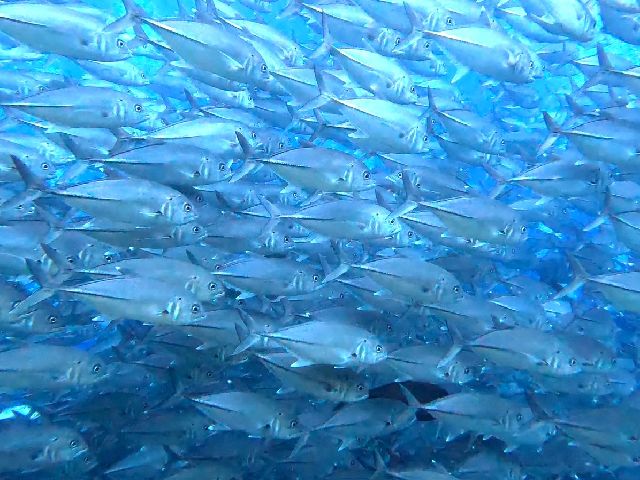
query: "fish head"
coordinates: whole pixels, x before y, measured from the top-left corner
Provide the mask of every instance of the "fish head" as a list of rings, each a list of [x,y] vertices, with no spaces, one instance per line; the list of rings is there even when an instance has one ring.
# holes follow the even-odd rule
[[[250,83],[257,85],[265,84],[274,79],[273,78],[265,61],[257,52],[256,52],[249,55],[244,65],[245,77],[250,80]]]
[[[546,358],[544,360],[545,367],[550,368],[558,375],[573,375],[582,372],[582,367],[581,363],[573,352],[568,348],[561,348],[556,349]]]
[[[213,183],[226,180],[232,176],[232,168],[233,160],[231,159],[225,160],[212,157],[205,152],[203,152],[198,170],[193,173],[194,180],[198,179],[208,183]]]
[[[404,143],[405,143],[407,150],[413,153],[425,153],[429,152],[429,139],[426,126],[421,120],[408,132],[402,138]]]
[[[394,56],[395,54],[394,49],[403,42],[403,38],[401,34],[390,28],[376,28],[368,30],[366,37],[367,41],[376,52],[388,56]]]
[[[500,424],[508,431],[519,431],[534,420],[534,416],[532,410],[526,406],[515,406],[511,408],[508,408],[500,419]]]
[[[279,131],[275,129],[264,129],[258,132],[258,137],[259,143],[263,146],[264,150],[267,155],[275,155],[286,151],[292,148],[292,145],[290,139]]]
[[[304,54],[298,45],[294,45],[289,49],[285,52],[284,60],[286,65],[291,66],[303,66],[305,62],[306,58]]]
[[[528,228],[525,221],[520,218],[515,218],[505,226],[499,233],[505,237],[506,243],[515,244],[519,244],[525,242],[528,238]]]
[[[290,232],[280,228],[276,228],[263,234],[264,238],[263,245],[270,254],[279,255],[291,250],[295,247],[298,239],[294,238]]]
[[[248,109],[254,108],[255,105],[253,96],[249,90],[241,90],[235,94],[235,99],[239,107],[243,108]]]
[[[50,180],[57,177],[61,170],[60,168],[56,166],[53,162],[45,158],[37,158],[29,154],[24,154],[19,157],[29,168],[30,173],[39,179],[44,180]]]
[[[395,56],[416,61],[434,60],[433,44],[431,40],[421,35],[411,35],[403,39],[396,37],[397,44],[394,47],[392,53]]]
[[[368,398],[369,392],[369,388],[365,381],[361,381],[353,382],[347,381],[338,388],[342,392],[341,397],[343,401],[350,402],[355,402],[363,400]]]
[[[408,227],[401,223],[401,230],[392,237],[394,246],[401,247],[407,247],[413,245],[417,245],[422,244],[421,239],[416,231]]]
[[[415,104],[418,100],[418,96],[415,84],[408,78],[404,77],[395,82],[392,88],[395,92],[396,98],[403,103],[408,104]]]
[[[139,69],[131,69],[128,71],[131,82],[138,86],[143,86],[150,85],[151,81],[149,77],[143,70]]]
[[[33,332],[38,332],[47,334],[62,331],[70,322],[66,321],[68,316],[66,315],[60,315],[53,309],[44,308],[40,307],[21,316],[29,326],[29,330]]]
[[[215,303],[225,296],[226,290],[222,282],[217,279],[215,275],[208,273],[208,274],[198,279],[198,290],[204,293],[208,299],[211,303]]]
[[[296,273],[294,278],[292,284],[298,292],[305,293],[314,291],[321,287],[321,280],[320,276],[317,272],[305,269],[299,269]]]
[[[304,432],[303,427],[296,415],[283,409],[276,412],[271,422],[268,426],[269,436],[280,439],[290,439],[300,437]]]
[[[456,302],[463,299],[464,295],[464,292],[460,283],[451,273],[441,276],[435,283],[434,288],[436,299],[441,302],[450,303]]]
[[[124,121],[130,125],[138,125],[146,122],[150,122],[158,119],[160,114],[166,109],[166,105],[160,101],[155,100],[148,98],[140,98],[132,97],[129,99],[123,100],[124,111],[122,116]]]
[[[75,365],[71,369],[70,375],[75,382],[79,384],[88,385],[97,383],[109,377],[113,369],[107,366],[98,358],[92,356],[85,361]]]
[[[542,78],[543,74],[543,64],[537,56],[532,52],[523,49],[519,49],[515,52],[511,52],[507,64],[508,66],[519,83],[529,83],[538,78]]]
[[[84,438],[78,433],[70,429],[57,429],[51,432],[51,437],[49,445],[41,453],[42,459],[53,463],[71,461],[88,452],[89,448]]]
[[[481,367],[475,363],[471,361],[469,357],[462,352],[456,356],[453,360],[443,365],[438,367],[438,375],[445,381],[461,385],[463,385],[472,381],[478,377]]]
[[[374,177],[365,164],[358,162],[354,162],[349,164],[343,176],[352,191],[361,191],[370,189],[376,187],[376,182]]]
[[[92,58],[93,60],[106,61],[116,61],[128,59],[133,55],[129,45],[134,42],[129,40],[120,32],[104,30],[90,33],[88,36],[79,36],[78,41],[92,52],[96,52],[98,58]]]
[[[390,214],[385,217],[382,213],[376,212],[373,220],[374,226],[373,230],[381,236],[384,237],[393,237],[401,231],[402,226],[398,218]]]
[[[196,219],[197,215],[193,203],[183,195],[173,195],[166,200],[159,210],[164,217],[171,223],[179,225],[185,224]]]
[[[163,311],[158,314],[164,319],[162,321],[167,323],[182,324],[187,325],[202,320],[206,317],[204,309],[201,303],[191,296],[174,296],[168,303]]]
[[[569,25],[568,32],[573,37],[582,42],[589,42],[595,38],[597,31],[597,23],[596,19],[586,7],[583,9],[578,9],[574,24]]]
[[[291,206],[297,206],[301,204],[308,198],[309,198],[309,194],[301,188],[292,185],[291,184],[279,193],[278,197],[279,201],[282,205]]]
[[[352,355],[356,359],[361,363],[368,364],[375,364],[381,362],[387,358],[388,352],[384,345],[375,337],[369,337],[361,339]]]

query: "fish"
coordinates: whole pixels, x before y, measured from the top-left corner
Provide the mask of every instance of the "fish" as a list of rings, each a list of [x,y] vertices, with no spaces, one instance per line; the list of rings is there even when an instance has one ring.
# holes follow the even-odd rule
[[[0,3],[0,475],[12,479],[259,479],[263,480],[396,479],[485,480],[633,478],[640,465],[638,414],[640,205],[639,2],[635,0],[187,0],[151,2],[147,0],[18,0]]]

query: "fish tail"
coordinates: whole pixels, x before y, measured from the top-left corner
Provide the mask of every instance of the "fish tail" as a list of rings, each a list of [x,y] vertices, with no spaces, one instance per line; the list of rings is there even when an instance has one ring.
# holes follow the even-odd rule
[[[285,19],[299,14],[302,8],[302,2],[299,0],[290,0],[287,5],[282,12],[278,15],[277,19]]]
[[[316,81],[318,86],[319,94],[318,96],[312,99],[302,106],[301,106],[299,111],[301,112],[318,109],[331,102],[337,98],[330,92],[329,92],[319,69],[315,65],[313,68]]]
[[[326,57],[332,49],[333,41],[332,37],[330,33],[327,19],[326,15],[324,11],[322,11],[322,30],[323,38],[322,42],[318,48],[313,52],[309,58],[312,62],[322,58]]]
[[[546,126],[550,133],[538,150],[537,155],[541,155],[549,149],[558,140],[561,128],[553,119],[547,112],[543,112],[543,118]]]
[[[241,341],[231,355],[237,355],[247,350],[260,341],[261,336],[255,332],[257,329],[256,323],[253,317],[243,310],[238,310],[242,320],[242,324],[235,323],[235,327],[236,333]]]
[[[574,273],[574,279],[566,286],[562,290],[552,297],[554,301],[557,300],[573,293],[583,286],[586,282],[588,275],[584,268],[576,258],[569,254],[568,259]]]
[[[257,168],[257,164],[255,161],[256,155],[254,150],[243,134],[236,130],[236,136],[243,153],[244,158],[244,162],[241,168],[236,172],[233,175],[229,181],[233,183],[238,181],[253,171]]]

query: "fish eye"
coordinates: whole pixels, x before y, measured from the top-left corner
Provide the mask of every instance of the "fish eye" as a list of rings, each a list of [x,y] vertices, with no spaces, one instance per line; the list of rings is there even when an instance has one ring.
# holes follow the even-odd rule
[[[289,243],[290,239],[288,235],[285,235],[284,237],[284,241],[285,243]]]
[[[364,170],[363,175],[364,180],[369,180],[371,177],[371,175],[369,171],[365,171]]]
[[[409,231],[407,234],[408,238],[413,238],[414,235],[412,231]]]
[[[195,226],[192,228],[192,232],[197,234],[200,233],[201,229],[199,226]]]
[[[146,74],[143,72],[141,72],[140,75],[141,78],[146,79]]]
[[[267,72],[268,69],[266,64],[262,64],[261,67],[260,66],[262,72]]]
[[[225,163],[220,163],[219,166],[219,171],[223,171],[227,168],[226,167]]]
[[[398,178],[402,178],[403,177],[403,173],[402,172],[398,172],[397,175]]]
[[[377,345],[375,348],[376,352],[378,353],[382,353],[384,349],[383,348],[381,345]]]
[[[314,274],[312,278],[314,282],[318,282],[319,280],[319,275],[315,274]]]
[[[107,263],[113,262],[111,261],[113,260],[111,255],[104,255],[106,256],[104,258]]]
[[[521,229],[521,233],[523,233],[523,234],[527,232],[527,228],[526,226],[522,226]]]
[[[362,384],[358,384],[356,388],[357,388],[358,391],[362,391],[364,390],[364,386]]]
[[[501,145],[505,145],[505,143],[506,143],[504,139],[503,138],[500,142]]]
[[[396,219],[392,218],[389,223],[392,225],[395,224],[395,220]]]
[[[125,43],[122,39],[118,39],[117,42],[117,47],[120,48],[124,48],[125,44]]]
[[[211,371],[207,371],[206,375],[208,378],[212,378],[213,376],[213,372]]]
[[[203,196],[200,194],[198,194],[195,198],[195,200],[199,203],[201,203],[203,200]]]
[[[214,290],[218,287],[217,286],[215,282],[210,282],[208,286],[209,290],[213,291]]]
[[[429,49],[430,47],[430,42],[425,42],[424,47],[426,48],[424,49]]]
[[[292,420],[290,423],[290,428],[295,428],[298,424],[299,423],[295,420]]]
[[[571,366],[575,366],[577,364],[577,360],[575,358],[571,358],[569,361],[569,365]]]
[[[74,439],[75,440],[71,440],[69,444],[71,448],[76,448],[78,445],[78,441]]]
[[[410,86],[410,91],[411,93],[415,93],[416,91],[415,87],[413,85],[411,88]]]
[[[516,417],[516,419],[518,422],[522,421],[523,417],[522,414],[518,414]]]
[[[184,212],[188,213],[192,211],[193,209],[192,205],[189,203],[185,203],[183,207]]]
[[[197,314],[200,313],[200,306],[197,304],[193,304],[191,308],[191,310],[193,314]]]
[[[197,170],[193,172],[193,176],[196,178],[200,177],[200,172],[201,171]]]
[[[428,141],[428,136],[425,135],[423,138],[423,141],[426,142]]]
[[[257,136],[256,132],[251,132],[251,136],[254,140],[255,138],[256,140]]]
[[[101,371],[101,367],[102,368],[100,363],[97,363],[93,366],[92,371],[95,373],[99,373]]]
[[[470,373],[470,369],[471,368],[467,367],[464,370],[464,374],[467,375]]]
[[[138,104],[137,104],[134,106],[134,110],[139,113],[140,111],[141,113],[143,109],[142,105]]]
[[[48,170],[50,167],[48,163],[45,162],[41,164],[41,168],[44,170]]]
[[[460,286],[457,285],[453,287],[454,294],[455,293],[457,294],[461,292]]]
[[[283,149],[285,146],[286,145],[282,142],[278,142],[280,143],[278,145],[279,149]]]
[[[52,315],[48,317],[48,319],[49,323],[54,324],[57,322],[57,317],[56,317]]]
[[[446,20],[447,25],[453,25],[454,22],[452,17],[448,17]]]
[[[298,197],[298,193],[297,192],[293,192],[292,195],[295,199],[296,198]]]
[[[68,256],[66,259],[69,264],[73,264],[75,263],[75,259],[71,256]]]
[[[396,37],[394,44],[397,46],[401,43],[401,41],[400,37]]]

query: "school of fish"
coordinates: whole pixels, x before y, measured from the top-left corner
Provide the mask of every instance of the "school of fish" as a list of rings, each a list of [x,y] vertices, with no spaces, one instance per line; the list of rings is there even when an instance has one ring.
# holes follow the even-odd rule
[[[83,0],[4,0],[0,8],[0,479],[423,480],[627,480],[640,476],[640,334],[640,0]]]

